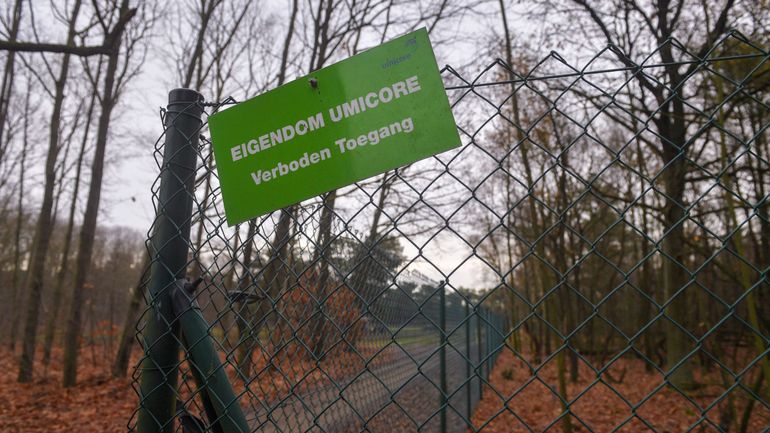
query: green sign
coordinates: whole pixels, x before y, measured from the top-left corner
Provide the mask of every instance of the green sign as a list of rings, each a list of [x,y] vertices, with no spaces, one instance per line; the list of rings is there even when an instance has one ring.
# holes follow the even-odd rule
[[[287,84],[211,116],[209,122],[228,225],[232,225],[456,147],[461,144],[426,30],[420,29]]]

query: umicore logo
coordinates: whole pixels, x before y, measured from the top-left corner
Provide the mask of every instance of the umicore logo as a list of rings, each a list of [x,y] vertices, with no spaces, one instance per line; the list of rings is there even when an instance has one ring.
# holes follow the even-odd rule
[[[408,49],[408,52],[398,57],[393,57],[389,58],[381,65],[382,69],[386,69],[399,64],[407,61],[411,59],[413,52],[417,49],[417,44],[416,37],[413,37],[406,40],[403,46]]]

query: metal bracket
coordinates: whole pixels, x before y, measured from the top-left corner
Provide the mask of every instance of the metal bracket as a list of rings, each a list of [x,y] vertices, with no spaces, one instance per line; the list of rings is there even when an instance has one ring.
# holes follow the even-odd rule
[[[191,309],[200,309],[194,295],[199,285],[203,282],[203,278],[198,278],[193,281],[186,279],[179,279],[174,282],[174,286],[171,292],[171,296],[172,308],[177,318],[183,313]]]

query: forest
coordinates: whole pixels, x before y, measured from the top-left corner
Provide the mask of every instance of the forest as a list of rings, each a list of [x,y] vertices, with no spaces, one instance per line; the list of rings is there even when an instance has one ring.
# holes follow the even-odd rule
[[[166,271],[154,236],[162,223],[161,180],[168,165],[163,147],[175,115],[165,108],[169,90],[187,87],[203,94],[201,127],[188,137],[196,150],[184,248],[182,273],[198,284],[194,300],[251,431],[372,431],[503,432],[548,431],[759,432],[770,427],[770,161],[770,3],[766,0],[566,0],[180,0],[5,0],[0,3],[0,248],[0,431],[185,431],[185,415],[217,432],[222,427],[203,397],[188,341],[175,335],[173,404],[179,409],[166,425],[142,403],[149,398],[142,377],[153,364],[152,322],[160,308],[150,280]],[[423,26],[428,30],[463,146],[228,228],[206,119],[210,115]],[[233,147],[233,158],[250,158],[245,145]]]

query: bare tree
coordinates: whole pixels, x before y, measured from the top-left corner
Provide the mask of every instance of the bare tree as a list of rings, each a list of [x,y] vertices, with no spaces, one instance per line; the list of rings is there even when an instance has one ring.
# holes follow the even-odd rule
[[[3,73],[2,83],[0,85],[0,159],[3,159],[7,143],[4,143],[4,131],[14,83],[16,52],[8,52]],[[22,18],[23,0],[16,0],[14,4],[13,10],[8,29],[8,41],[15,42],[18,36],[20,23]]]
[[[716,40],[728,30],[735,0],[728,0],[721,5],[703,4],[701,9],[686,6],[686,1],[667,1],[644,5],[634,0],[624,0],[609,6],[586,0],[572,0],[577,9],[569,8],[567,12],[580,19],[586,18],[592,27],[586,27],[588,35],[620,49],[612,50],[619,61],[630,68],[636,66],[634,49],[640,46],[640,36],[657,46],[657,54],[666,66],[659,80],[651,80],[647,74],[634,74],[641,92],[651,96],[651,101],[640,96],[635,98],[636,109],[652,119],[660,139],[658,144],[648,143],[653,154],[660,158],[662,169],[660,176],[666,196],[663,213],[663,230],[665,235],[660,250],[670,258],[663,262],[662,283],[666,298],[674,298],[686,285],[685,275],[679,266],[686,262],[684,246],[685,195],[688,153],[694,140],[689,136],[685,102],[679,92],[683,85],[698,67],[696,63],[678,64],[672,38],[678,37],[690,44],[689,48],[696,58],[704,58]],[[666,341],[668,366],[671,371],[671,382],[682,389],[690,388],[693,384],[692,372],[686,359],[689,353],[687,336],[672,322],[668,329]],[[667,310],[668,317],[679,324],[687,322],[686,302],[672,302]],[[544,2],[545,6],[559,10],[563,7],[550,2]],[[709,24],[707,28],[693,23],[697,22]],[[693,29],[685,34],[686,29]]]
[[[59,132],[63,106],[65,95],[64,91],[69,72],[71,54],[65,53],[62,57],[60,69],[54,83],[55,91],[53,102],[53,108],[49,128],[49,142],[45,168],[45,180],[42,204],[39,212],[33,245],[33,252],[27,276],[26,291],[28,295],[26,318],[24,330],[23,349],[20,361],[18,378],[19,382],[31,382],[33,375],[33,364],[43,287],[43,279],[46,268],[46,258],[53,227],[52,217],[54,200],[54,190],[56,181],[55,170],[60,148]],[[82,1],[76,0],[73,5],[72,12],[68,19],[68,30],[66,46],[74,44],[76,32],[76,24]]]
[[[44,339],[43,364],[46,369],[49,364],[54,339],[55,329],[57,325],[64,286],[69,274],[70,252],[75,222],[75,216],[80,189],[83,161],[86,155],[86,146],[89,140],[94,108],[95,109],[97,92],[95,88],[91,94],[85,119],[84,131],[81,139],[79,151],[75,164],[74,183],[71,198],[68,217],[64,237],[64,243],[61,254],[61,259],[55,280],[52,308],[46,329]],[[101,60],[98,65],[95,82],[98,83],[102,67]]]
[[[121,15],[115,25],[105,35],[102,45],[75,45],[74,40],[63,44],[49,43],[37,41],[33,42],[17,41],[15,35],[11,35],[8,40],[0,40],[0,51],[17,52],[46,53],[56,53],[86,57],[100,55],[107,55],[119,49],[120,39],[126,27],[136,13],[136,8],[130,8],[125,11],[125,15]],[[16,1],[19,5],[19,15],[21,12],[21,1]]]
[[[135,337],[134,336],[135,322],[144,297],[145,290],[150,269],[150,258],[149,253],[145,251],[141,266],[141,274],[135,286],[131,291],[129,298],[129,304],[126,310],[126,315],[123,325],[123,329],[119,338],[118,345],[113,363],[111,372],[113,377],[125,377],[128,368],[132,348]]]
[[[10,304],[12,309],[10,316],[10,349],[14,353],[17,340],[20,317],[19,310],[21,309],[19,303],[21,296],[20,287],[23,280],[21,269],[23,253],[22,250],[22,232],[26,215],[24,207],[26,166],[29,150],[30,139],[29,135],[30,131],[30,118],[33,114],[30,104],[30,100],[32,91],[28,84],[26,91],[23,111],[24,117],[21,156],[18,179],[18,191],[17,214],[14,231],[14,248],[13,271],[11,283],[11,291]]]
[[[256,344],[255,333],[250,319],[261,316],[255,314],[251,306],[245,302],[238,305],[237,318],[236,322],[239,334],[238,352],[236,355],[239,372],[247,378],[250,374],[252,352]],[[289,55],[294,35],[299,3],[298,0],[293,0],[287,31],[285,36],[281,54],[281,60],[277,76],[277,86],[282,85],[286,79],[289,60]],[[246,271],[238,286],[239,290],[246,291],[254,282],[249,281],[250,269],[253,260],[252,256],[254,248],[253,242],[258,228],[256,219],[251,219],[248,224],[243,263],[246,267]],[[280,219],[276,227],[275,236],[271,245],[272,251],[285,254],[285,246],[288,242],[287,235],[294,210],[294,206],[281,210]],[[264,273],[265,280],[271,277],[272,270]],[[268,262],[268,267],[277,265]]]
[[[155,20],[155,11],[147,6],[140,7],[141,18],[136,26],[127,27],[122,25],[122,17],[135,15],[136,9],[129,7],[129,0],[111,0],[102,8],[96,7],[94,12],[106,37],[117,37],[117,49],[108,55],[102,90],[99,97],[101,111],[97,126],[95,150],[91,167],[91,179],[84,217],[79,237],[78,253],[75,262],[74,281],[64,343],[64,360],[63,385],[67,387],[75,385],[77,377],[77,362],[80,340],[83,301],[86,281],[91,263],[99,208],[101,197],[106,150],[109,139],[109,131],[112,113],[128,82],[135,77],[144,60],[146,38]],[[114,34],[115,27],[121,29],[119,34]]]

